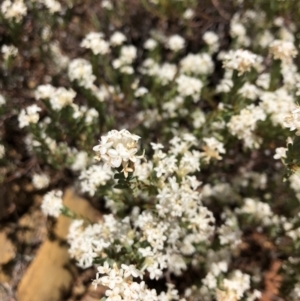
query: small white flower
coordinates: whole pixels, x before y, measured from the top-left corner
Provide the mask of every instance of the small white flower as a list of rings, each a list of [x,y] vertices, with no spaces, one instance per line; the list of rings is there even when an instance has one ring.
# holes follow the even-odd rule
[[[0,144],[0,159],[3,159],[5,155],[5,149],[4,145]]]
[[[190,8],[189,8],[185,10],[183,16],[184,19],[189,20],[193,18],[195,14],[194,10]]]
[[[144,87],[140,87],[135,91],[134,96],[138,98],[139,97],[143,96],[148,93],[148,89]]]
[[[15,19],[16,22],[20,22],[27,13],[27,8],[23,0],[4,0],[1,5],[1,11],[5,19]]]
[[[136,278],[138,277],[142,279],[143,277],[143,273],[139,270],[133,265],[128,265],[130,266],[123,264],[122,263],[121,267],[124,271],[124,277],[126,278],[132,276]]]
[[[90,89],[93,87],[93,82],[94,82],[96,78],[93,74],[92,66],[89,61],[79,58],[80,59],[75,59],[70,62],[68,70],[68,76],[71,81],[77,81],[79,85],[85,88]]]
[[[53,94],[50,97],[50,103],[53,110],[58,111],[59,111],[63,108],[73,103],[73,101],[76,95],[76,92],[73,90],[72,89],[68,90],[67,89],[63,87],[58,87],[60,88],[55,89]]]
[[[132,134],[126,130],[116,131],[118,130],[111,130],[106,136],[102,136],[101,140],[99,145],[94,146],[93,150],[97,152],[97,156],[95,158],[98,160],[103,160],[106,165],[116,168],[118,168],[122,165],[125,176],[126,177],[128,176],[128,172],[132,172],[134,164],[136,160],[144,156],[136,156],[138,149],[138,141],[140,138],[139,136]]]
[[[41,108],[34,104],[34,105],[29,106],[25,109],[22,109],[18,117],[19,125],[20,128],[22,128],[29,125],[31,123],[37,123],[39,119],[39,115],[38,112],[41,111]]]
[[[181,50],[185,47],[185,39],[178,35],[174,35],[170,37],[169,38],[167,42],[167,47],[171,50],[175,52],[177,52]]]
[[[153,150],[155,151],[156,150],[162,149],[165,147],[160,143],[154,143],[152,142],[150,143]]]
[[[144,44],[144,48],[151,51],[155,49],[156,48],[158,44],[157,41],[151,38],[149,38]]]
[[[137,49],[136,47],[132,45],[127,45],[129,46],[123,46],[121,49],[120,59],[122,64],[120,65],[131,64],[137,56]]]
[[[44,4],[47,8],[51,14],[53,14],[61,11],[62,10],[62,6],[61,5],[58,1],[54,0],[40,0],[40,2]]]
[[[85,192],[92,196],[96,193],[98,187],[105,185],[112,177],[113,173],[109,166],[98,165],[94,165],[82,171],[79,177],[81,189],[82,192]],[[84,155],[79,152],[75,159],[76,160],[71,167],[73,170],[77,170],[82,168],[84,163],[85,165],[86,163],[86,159]],[[84,158],[81,157],[84,156]],[[77,161],[80,160],[79,162]]]
[[[117,31],[115,32],[114,32],[112,36],[110,38],[110,44],[113,46],[118,46],[122,44],[126,41],[126,36],[122,33]]]
[[[254,85],[247,82],[238,90],[238,94],[239,94],[245,98],[252,100],[255,100],[259,95],[259,89]]]
[[[104,37],[103,33],[97,32],[90,32],[90,33],[86,35],[86,36],[81,43],[80,46],[92,50],[93,54],[97,55],[99,54],[104,55],[110,52],[109,43],[106,41],[105,41],[103,37]]]
[[[8,60],[11,57],[16,57],[18,53],[18,49],[15,46],[11,45],[4,45],[1,47],[1,51],[3,55],[4,60]]]
[[[176,80],[178,93],[182,96],[187,97],[189,96],[193,98],[194,102],[196,102],[199,100],[201,91],[203,84],[201,80],[197,78],[191,77],[184,75],[180,75]]]
[[[228,69],[237,70],[239,76],[243,74],[244,72],[249,71],[250,71],[252,67],[256,67],[258,62],[258,56],[255,54],[247,50],[237,49],[239,50],[231,50],[226,54],[224,55],[223,62],[223,67]]]
[[[101,4],[102,8],[104,8],[108,10],[112,10],[113,9],[113,5],[111,1],[109,0],[103,0]]]
[[[0,94],[0,107],[4,105],[6,103],[6,99],[4,98],[5,97]]]
[[[214,64],[210,55],[206,53],[202,53],[204,54],[189,54],[184,58],[182,59],[180,63],[181,69],[180,71],[188,75],[192,74],[197,75],[207,75],[212,73],[214,69]]]
[[[47,215],[52,216],[57,218],[60,214],[63,207],[63,203],[62,198],[63,192],[60,190],[53,190],[49,192],[44,196],[41,208],[44,214]]]
[[[275,149],[276,154],[272,157],[275,159],[279,159],[286,158],[286,156],[287,148],[283,147],[279,147]]]
[[[42,85],[38,86],[35,92],[35,97],[37,100],[42,99],[47,99],[51,97],[55,92],[55,87],[49,84],[45,85]]]
[[[202,38],[205,43],[211,47],[215,47],[216,49],[216,46],[219,46],[219,38],[217,34],[212,31],[209,31],[205,32]]]
[[[280,59],[282,62],[287,63],[291,63],[292,59],[295,58],[298,53],[297,49],[296,48],[293,43],[294,42],[279,40],[275,40],[271,43],[270,47],[270,51],[273,55],[275,60],[276,59]]]
[[[206,144],[202,147],[204,151],[204,152],[201,153],[201,156],[204,157],[207,162],[209,162],[211,158],[214,158],[218,160],[221,160],[222,158],[220,154],[222,154],[226,153],[226,151],[224,147],[224,144],[213,137],[209,137],[211,138],[203,138],[203,140],[205,143]]]
[[[297,130],[296,133],[297,136],[300,136],[300,107],[297,107],[293,110],[292,110],[291,114],[287,115],[284,119],[283,121],[283,125],[288,128],[290,128],[290,131]]]
[[[33,186],[37,189],[42,189],[48,187],[48,186],[50,182],[50,178],[45,174],[34,174],[32,178],[32,182]]]

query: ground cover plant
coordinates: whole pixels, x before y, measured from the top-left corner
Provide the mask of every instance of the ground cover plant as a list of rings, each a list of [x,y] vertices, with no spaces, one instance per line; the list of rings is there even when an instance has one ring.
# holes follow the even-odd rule
[[[81,271],[90,269],[94,272],[92,285],[104,287],[102,299],[107,301],[130,300],[200,300],[234,301],[239,300],[300,300],[300,171],[300,137],[299,8],[294,1],[257,1],[132,0],[112,1],[4,0],[0,6],[0,172],[1,193],[0,218],[3,227],[15,222],[34,205],[33,196],[43,195],[40,209],[48,218],[49,236],[59,216],[64,215],[72,219],[67,238],[69,254]],[[76,214],[62,202],[65,189],[70,186],[87,199],[103,216],[95,223]],[[38,244],[26,249],[19,247],[19,254],[36,254]],[[274,265],[278,266],[275,281],[266,277]]]

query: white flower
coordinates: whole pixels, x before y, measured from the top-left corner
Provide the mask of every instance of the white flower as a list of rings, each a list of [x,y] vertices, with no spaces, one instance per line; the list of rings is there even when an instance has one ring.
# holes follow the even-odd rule
[[[256,81],[256,85],[260,87],[261,87],[266,90],[269,89],[270,83],[270,74],[268,73],[261,73],[263,74],[259,75]]]
[[[290,128],[291,131],[296,130],[297,130],[296,133],[297,136],[300,136],[300,107],[297,107],[293,110],[292,110],[291,114],[287,115],[284,119],[283,121],[283,125],[288,128]]]
[[[52,85],[48,84],[46,85],[42,85],[38,86],[35,92],[35,97],[37,100],[42,99],[47,99],[51,97],[52,97],[56,90]]]
[[[286,156],[287,148],[283,147],[279,147],[275,149],[276,153],[273,157],[275,159],[279,159],[286,158]]]
[[[85,112],[85,123],[88,125],[94,122],[99,116],[99,114],[97,110],[93,108],[91,108],[86,111]]]
[[[94,147],[93,150],[97,152],[97,156],[95,158],[98,160],[102,160],[108,165],[112,167],[117,168],[122,165],[125,176],[127,178],[128,173],[133,171],[134,164],[138,158],[142,158],[144,156],[136,156],[138,149],[138,141],[140,138],[139,136],[131,134],[129,131],[125,130],[118,131],[113,129],[112,131],[108,132],[106,136],[102,136],[101,139],[100,144]]]
[[[62,196],[63,194],[61,190],[53,190],[49,192],[44,196],[41,208],[44,214],[47,215],[52,216],[57,218],[60,214],[63,207]]]
[[[91,33],[87,34],[83,41],[81,42],[80,46],[86,48],[91,49],[93,53],[93,54],[97,55],[99,54],[104,55],[110,52],[109,43],[102,38],[104,37],[103,33],[93,32],[89,32]]]
[[[193,121],[193,126],[197,129],[199,129],[204,123],[205,125],[206,118],[204,112],[200,110],[195,110],[192,114],[191,116]]]
[[[92,90],[93,93],[100,102],[103,102],[109,99],[110,95],[114,94],[114,87],[110,86],[100,86],[99,88],[93,85]]]
[[[105,261],[103,265],[104,266],[98,266],[97,269],[99,274],[109,274],[111,270],[107,261]]]
[[[108,166],[97,165],[93,165],[87,169],[82,171],[79,177],[81,189],[82,192],[86,192],[91,196],[93,196],[96,192],[98,187],[105,185],[108,181],[112,178],[113,174],[111,170]],[[77,159],[76,160],[71,167],[74,170],[78,170],[82,169],[86,159],[82,152],[79,152],[75,159]]]
[[[143,87],[140,87],[135,91],[134,96],[138,98],[142,96],[143,96],[149,92],[147,88]]]
[[[246,34],[246,30],[244,26],[240,23],[235,22],[231,22],[230,27],[230,33],[231,37],[235,38],[244,37]]]
[[[93,87],[93,82],[94,82],[96,78],[93,74],[92,66],[89,61],[79,58],[80,59],[75,59],[70,62],[68,70],[68,76],[71,81],[77,81],[79,85],[85,88],[90,89]]]
[[[118,46],[122,44],[126,41],[126,36],[122,33],[117,31],[115,32],[114,32],[112,36],[110,38],[110,44],[113,46]]]
[[[244,72],[249,71],[250,71],[252,67],[256,67],[258,62],[258,56],[255,54],[247,50],[237,49],[239,50],[231,50],[226,54],[224,55],[223,62],[223,67],[228,69],[237,70],[239,76],[243,74]]]
[[[204,54],[189,54],[184,58],[183,58],[180,63],[181,69],[179,70],[183,73],[190,75],[190,74],[199,75],[207,75],[212,73],[214,69],[214,64],[210,55],[206,53],[202,53]]]
[[[109,0],[103,0],[101,3],[102,8],[104,8],[108,10],[112,10],[113,9],[113,5],[111,1]]]
[[[6,103],[6,99],[4,98],[5,97],[0,94],[0,107],[4,105]]]
[[[133,74],[134,72],[134,70],[132,66],[123,66],[120,68],[120,72],[121,72],[125,74]]]
[[[238,94],[239,94],[245,98],[252,100],[254,100],[258,97],[259,93],[259,89],[254,85],[247,82],[238,90]]]
[[[150,143],[153,150],[157,150],[162,149],[165,147],[160,143],[154,143],[152,142]]]
[[[154,50],[157,46],[158,45],[157,41],[151,38],[150,38],[146,40],[144,44],[144,48],[151,51],[152,50]]]
[[[296,173],[294,173],[289,179],[289,180],[291,183],[291,188],[296,191],[299,192],[300,192],[300,176]]]
[[[74,161],[70,167],[73,171],[78,171],[82,170],[87,166],[88,162],[88,154],[84,151],[80,151],[75,154]]]
[[[252,105],[250,105],[243,109],[242,109],[238,115],[233,115],[227,125],[231,134],[236,136],[244,141],[245,146],[252,148],[257,148],[260,143],[260,139],[252,132],[256,129],[256,125],[258,121],[262,120],[262,121],[266,119],[266,115],[262,108]]]
[[[200,97],[201,90],[203,86],[203,84],[201,80],[193,77],[191,77],[184,75],[180,75],[176,80],[177,86],[177,90],[180,95],[185,97],[190,96],[193,98],[194,102],[198,101]]]
[[[4,145],[0,144],[0,159],[3,159],[5,155],[5,149]]]
[[[218,290],[217,296],[217,300],[240,300],[243,296],[246,291],[250,289],[250,276],[246,274],[244,274],[239,270],[235,270],[230,278],[230,279],[225,278],[222,283],[221,285],[222,285],[223,290]]]
[[[203,140],[205,143],[206,144],[202,147],[204,151],[205,152],[201,153],[201,156],[204,157],[207,162],[209,162],[211,158],[214,158],[218,160],[220,160],[223,158],[219,155],[226,153],[226,150],[224,148],[224,144],[213,137],[209,137],[211,138],[203,138]]]
[[[44,4],[47,8],[51,14],[53,14],[61,11],[62,10],[62,6],[61,5],[58,1],[54,0],[40,0],[40,2]]]
[[[217,286],[217,279],[215,275],[213,275],[210,271],[202,281],[202,283],[210,289],[215,289]]]
[[[19,125],[20,128],[22,128],[29,125],[31,123],[37,123],[39,119],[39,115],[38,112],[41,111],[41,108],[34,104],[34,105],[29,106],[25,109],[22,109],[18,117]]]
[[[16,22],[20,22],[27,13],[27,8],[23,0],[4,0],[1,5],[1,11],[5,19],[15,19]]]
[[[266,217],[270,217],[274,214],[273,213],[269,204],[265,203],[249,198],[245,198],[244,200],[244,204],[241,208],[236,210],[236,212],[241,213],[248,214],[253,216],[263,222],[263,224],[266,219]]]
[[[51,42],[49,46],[51,53],[52,58],[55,65],[55,69],[57,72],[57,73],[61,71],[66,69],[68,66],[70,61],[69,57],[63,54],[59,45],[59,42],[57,41],[53,41],[55,42]]]
[[[260,300],[261,296],[262,296],[262,292],[255,289],[247,298],[247,301],[251,301]]]
[[[170,37],[169,38],[167,42],[167,47],[171,50],[175,52],[177,52],[181,50],[185,47],[185,39],[178,35],[174,35]]]
[[[126,278],[130,276],[137,278],[138,277],[142,279],[143,277],[143,273],[139,270],[133,265],[128,265],[130,266],[123,264],[122,263],[121,267],[124,271],[124,277]]]
[[[76,92],[73,90],[72,89],[68,90],[67,89],[63,87],[58,87],[60,88],[55,89],[53,94],[50,97],[50,103],[53,110],[60,111],[60,110],[68,105],[72,104],[74,99],[76,95]]]
[[[122,63],[122,65],[129,64],[131,64],[137,56],[137,49],[136,47],[132,45],[127,45],[129,46],[124,46],[121,48],[121,52],[120,59]]]
[[[275,60],[276,59],[280,59],[282,62],[287,63],[291,63],[292,59],[298,54],[298,52],[293,43],[294,42],[279,40],[275,40],[271,43],[270,47],[270,51],[273,55]]]
[[[8,60],[10,57],[14,57],[17,56],[18,52],[18,50],[15,46],[11,45],[4,45],[1,47],[1,51],[3,55],[4,60]]]
[[[183,16],[184,19],[189,20],[193,18],[195,14],[194,10],[190,8],[189,8],[185,10]]]
[[[174,78],[176,74],[177,70],[177,66],[175,64],[165,63],[153,70],[154,75],[157,76],[157,77],[162,85],[166,85],[170,83]]]
[[[216,90],[217,93],[226,93],[230,92],[232,88],[234,85],[233,81],[232,80],[232,79],[223,78],[219,84],[217,85]]]
[[[204,42],[209,46],[210,52],[211,53],[212,53],[216,52],[219,48],[219,38],[217,34],[211,31],[208,31],[204,33],[203,37],[202,37]]]
[[[34,174],[32,178],[32,182],[33,186],[37,189],[42,189],[48,187],[49,183],[50,183],[50,179],[47,174]]]
[[[289,113],[294,110],[295,106],[294,100],[294,96],[288,93],[286,89],[281,88],[273,92],[268,91],[260,93],[260,97],[261,101],[259,105],[265,112],[270,115],[272,123],[276,126],[277,125],[285,126],[289,127],[288,124],[289,117]],[[297,113],[293,116],[296,117]]]
[[[274,37],[272,33],[268,30],[265,30],[258,38],[258,43],[262,48],[266,48],[274,41]]]

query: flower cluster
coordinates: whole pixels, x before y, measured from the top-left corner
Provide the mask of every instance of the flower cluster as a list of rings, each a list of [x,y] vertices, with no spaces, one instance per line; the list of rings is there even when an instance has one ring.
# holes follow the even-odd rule
[[[41,108],[34,104],[34,105],[29,106],[25,109],[22,109],[20,112],[19,117],[18,115],[19,127],[21,128],[25,127],[32,123],[35,124],[38,122],[39,118],[40,117],[38,112],[42,111],[41,110]]]
[[[227,125],[231,134],[236,136],[244,141],[245,146],[251,148],[257,148],[260,143],[260,139],[253,133],[256,128],[258,121],[262,121],[266,119],[266,115],[264,111],[260,107],[256,107],[251,105],[241,110],[239,115],[233,115]]]
[[[53,190],[49,192],[44,196],[41,208],[44,214],[47,215],[58,218],[57,217],[60,215],[62,209],[63,209],[62,197],[63,193],[61,190]]]
[[[289,41],[275,40],[271,43],[270,48],[270,50],[274,57],[274,59],[279,59],[284,63],[290,63],[295,56],[296,58],[296,56],[298,52],[293,43]]]
[[[27,13],[27,8],[23,0],[4,0],[1,5],[1,11],[5,19],[12,19],[16,21],[16,22],[20,22]]]
[[[92,52],[96,55],[100,54],[103,55],[108,54],[110,50],[109,45],[110,44],[103,39],[103,34],[101,33],[92,32],[88,34],[82,42],[81,45],[81,47],[87,48],[92,50]]]
[[[228,69],[236,70],[238,71],[238,75],[240,76],[244,73],[251,70],[252,67],[256,67],[258,63],[258,59],[257,55],[247,50],[243,50],[239,49],[235,51],[230,51],[226,54],[224,55],[223,62],[223,66]]]
[[[299,136],[300,134],[300,107],[298,107],[293,110],[292,110],[291,114],[287,115],[284,120],[283,122],[285,127],[289,128],[291,131],[296,130],[297,130],[295,134]]]
[[[93,150],[98,154],[95,157],[98,161],[103,160],[105,164],[114,168],[122,167],[121,173],[122,171],[127,178],[129,172],[134,172],[134,164],[139,158],[143,158],[143,155],[139,156],[135,155],[138,151],[138,140],[141,138],[137,135],[132,134],[126,130],[116,131],[118,130],[113,130],[109,132],[108,131],[107,135],[101,137],[100,144],[95,146],[94,146]]]
[[[266,11],[266,0],[236,1],[230,3],[209,1],[177,0],[125,1],[91,0],[85,5],[76,1],[40,0],[3,0],[0,5],[1,19],[6,26],[1,26],[1,38],[0,153],[0,182],[9,193],[25,195],[29,190],[38,195],[44,194],[41,209],[46,215],[56,217],[62,214],[74,219],[68,233],[69,254],[81,268],[99,268],[92,284],[105,286],[104,300],[198,301],[257,300],[266,288],[264,276],[273,270],[272,263],[283,262],[278,272],[282,280],[275,299],[299,300],[300,224],[299,204],[300,198],[300,70],[298,65],[299,13],[286,1],[274,0]],[[99,220],[81,219],[81,213],[75,214],[63,205],[63,191],[69,184],[99,210]]]
[[[71,89],[69,90],[63,87],[56,88],[51,85],[42,85],[38,87],[35,93],[35,96],[37,100],[42,99],[49,99],[50,104],[52,109],[58,111],[59,111],[66,106],[72,104],[74,99],[76,95],[76,92]]]

